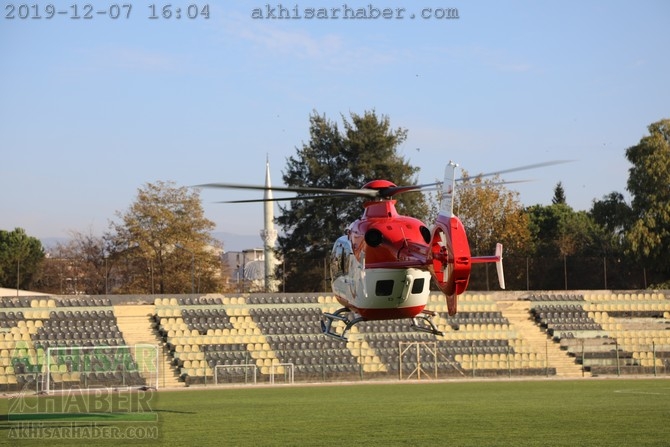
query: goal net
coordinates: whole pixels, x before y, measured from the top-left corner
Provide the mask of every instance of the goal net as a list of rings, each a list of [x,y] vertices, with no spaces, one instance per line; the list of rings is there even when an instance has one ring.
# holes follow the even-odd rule
[[[45,367],[43,377],[43,390],[47,392],[76,388],[84,389],[105,388],[137,388],[142,387],[157,388],[159,372],[159,350],[157,345],[139,344],[132,346],[127,345],[115,346],[95,346],[49,347],[46,352]]]
[[[265,383],[276,384],[285,383],[290,384],[294,384],[294,364],[290,363],[277,363],[260,368],[253,362],[248,364],[216,365],[214,369],[214,376],[215,384],[257,384],[259,380],[259,372],[261,377],[261,382]]]
[[[216,365],[214,371],[214,378],[215,384],[257,384],[257,374],[258,368],[254,362],[249,364],[225,365]]]

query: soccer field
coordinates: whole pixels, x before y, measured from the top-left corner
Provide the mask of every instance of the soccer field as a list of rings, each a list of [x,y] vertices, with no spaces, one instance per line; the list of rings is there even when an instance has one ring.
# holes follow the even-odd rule
[[[40,414],[28,424],[15,399],[0,399],[1,413],[9,416],[0,428],[0,445],[96,445],[245,446],[329,446],[336,445],[397,446],[442,445],[465,446],[670,446],[670,383],[667,379],[595,380],[480,381],[456,382],[363,384],[186,389],[177,391],[148,392],[141,396],[142,415],[124,413],[134,400],[116,392],[113,411],[84,415],[73,411],[82,407],[82,401],[58,401],[52,409],[35,402],[57,398],[25,396],[23,414],[33,407],[52,411],[49,415]],[[59,416],[54,408],[65,410]],[[109,403],[108,397],[97,397]]]

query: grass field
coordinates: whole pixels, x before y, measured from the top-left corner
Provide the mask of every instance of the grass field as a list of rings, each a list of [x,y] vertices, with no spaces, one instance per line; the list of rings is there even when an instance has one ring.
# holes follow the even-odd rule
[[[111,409],[109,413],[84,415],[76,413],[82,404],[70,395],[70,403],[50,397],[25,396],[24,407],[16,406],[20,398],[0,399],[0,414],[7,416],[0,427],[0,445],[42,446],[81,445],[100,447],[111,445],[229,446],[425,446],[666,446],[670,445],[670,381],[666,379],[606,379],[566,381],[556,380],[370,384],[188,389],[176,391],[160,391],[142,395],[140,404],[146,411],[140,415],[123,413],[133,399],[116,392],[114,399],[98,396],[97,410]],[[42,405],[32,421],[28,416],[34,405]],[[149,435],[158,439],[122,439]],[[63,409],[62,414],[54,416],[55,410],[44,405]],[[49,417],[43,415],[51,409]]]

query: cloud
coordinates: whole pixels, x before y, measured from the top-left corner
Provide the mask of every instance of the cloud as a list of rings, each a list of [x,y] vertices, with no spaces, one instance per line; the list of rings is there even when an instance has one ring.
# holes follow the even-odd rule
[[[159,52],[145,50],[140,48],[124,47],[105,47],[98,48],[93,52],[87,52],[95,67],[105,69],[111,69],[138,72],[164,72],[177,70],[181,65],[174,56]]]
[[[122,48],[113,48],[109,49],[105,57],[109,64],[118,68],[139,71],[159,71],[174,70],[178,65],[177,61],[171,56],[156,52],[151,52],[136,48],[131,48],[126,47]]]
[[[272,25],[265,25],[258,26],[247,27],[239,31],[238,36],[257,45],[271,52],[283,55],[290,55],[301,58],[320,59],[328,58],[334,54],[338,54],[342,52],[344,45],[341,37],[333,34],[327,34],[321,37],[315,37],[304,31],[298,30],[284,30]]]
[[[185,70],[189,65],[176,55],[158,51],[150,51],[138,47],[126,46],[100,45],[93,47],[73,50],[68,57],[60,58],[55,68],[60,75],[68,77],[77,76],[97,75],[101,73],[117,75],[125,73],[136,74],[148,74],[178,72]]]
[[[396,63],[399,59],[398,49],[385,44],[386,39],[382,37],[362,42],[354,39],[345,33],[339,32],[325,33],[322,28],[314,31],[308,27],[292,22],[282,22],[254,21],[244,17],[234,16],[227,20],[224,26],[229,38],[249,43],[254,51],[265,53],[268,57],[319,64],[320,68],[354,71],[366,67],[375,67],[381,64]]]

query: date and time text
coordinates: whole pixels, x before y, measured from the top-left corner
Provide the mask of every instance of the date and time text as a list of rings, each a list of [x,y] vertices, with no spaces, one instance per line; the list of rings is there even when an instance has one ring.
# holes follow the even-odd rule
[[[205,19],[210,19],[210,4],[190,4],[180,5],[167,3],[161,4],[150,4],[139,8],[130,3],[111,3],[104,5],[96,2],[96,4],[86,3],[74,3],[67,6],[58,6],[54,4],[24,4],[12,3],[4,5],[3,18],[10,20],[32,20],[64,18],[74,20],[91,20],[97,18],[106,18],[114,20],[129,19],[135,16],[156,20]]]

